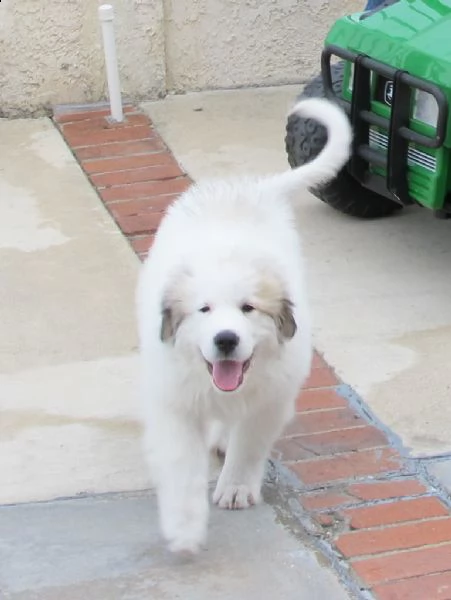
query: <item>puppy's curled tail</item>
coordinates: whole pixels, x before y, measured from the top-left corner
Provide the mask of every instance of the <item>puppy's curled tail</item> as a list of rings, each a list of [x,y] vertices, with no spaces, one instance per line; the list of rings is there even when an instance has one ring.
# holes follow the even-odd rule
[[[290,115],[297,115],[303,118],[315,120],[327,128],[327,142],[319,155],[310,162],[278,176],[278,184],[283,186],[287,192],[294,192],[300,188],[313,188],[332,179],[346,163],[350,155],[352,139],[352,130],[348,119],[344,111],[336,104],[328,100],[320,98],[310,98],[298,102],[290,112]]]

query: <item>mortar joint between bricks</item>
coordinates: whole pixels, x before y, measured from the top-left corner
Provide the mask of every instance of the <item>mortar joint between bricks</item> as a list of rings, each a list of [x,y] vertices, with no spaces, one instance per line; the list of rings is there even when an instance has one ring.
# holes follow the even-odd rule
[[[333,546],[329,540],[319,539],[316,545],[321,553],[328,557],[332,566],[338,574],[348,590],[356,600],[375,600],[375,597],[368,586],[354,573],[350,564]]]
[[[451,541],[444,541],[431,544],[427,544],[426,546],[417,546],[406,548],[392,549],[387,551],[379,552],[376,554],[364,554],[345,559],[341,553],[340,554],[341,559],[349,563],[351,569],[353,564],[367,561],[367,560],[388,558],[394,556],[405,555],[409,555],[410,553],[420,551],[426,549],[438,549],[446,547],[451,547]],[[421,575],[413,575],[412,578],[418,577]],[[423,600],[436,600],[427,598]],[[430,573],[425,575],[430,575],[434,573]],[[357,573],[355,578],[358,578]]]
[[[294,431],[283,435],[281,439],[285,439],[289,440],[295,438],[299,438],[325,434],[331,433],[344,432],[350,432],[368,427],[368,424],[358,424],[356,425],[352,425],[341,427],[335,427],[328,429],[323,429],[319,431],[307,432],[302,432],[302,433]],[[382,445],[378,445],[377,448],[391,446],[387,440],[387,443]],[[343,453],[346,453],[360,451],[357,449],[355,450],[348,450]],[[309,411],[308,415],[309,414],[317,411]],[[347,410],[345,409],[333,409],[336,410]],[[365,448],[367,450],[371,448]]]
[[[297,445],[306,452],[310,452],[310,455],[299,459],[283,459],[276,458],[289,467],[305,462],[320,461],[326,460],[331,457],[344,457],[361,452],[364,450],[356,449],[349,449],[337,451],[329,454],[322,454],[314,450],[308,450],[302,446],[302,443]],[[384,445],[365,446],[364,451],[379,451],[387,449],[389,446],[384,444]],[[333,433],[336,431],[334,430],[323,433]],[[342,479],[341,482],[348,481],[347,479]],[[283,438],[289,440],[292,438]],[[343,430],[335,430],[337,431],[341,431]]]
[[[428,484],[428,485],[437,495],[448,507],[451,512],[451,494],[443,485],[439,479],[430,473],[425,464],[419,461],[418,466],[418,472],[424,479]]]
[[[337,504],[329,508],[309,508],[308,510],[314,513],[320,513],[327,512],[360,508],[370,508],[376,506],[388,505],[394,503],[422,498],[433,498],[437,497],[436,491],[432,489],[417,495],[398,496],[389,498],[366,500],[362,500],[356,499],[356,501],[342,504]]]
[[[381,421],[353,388],[349,385],[341,382],[341,385],[337,386],[337,393],[347,400],[351,409],[352,409],[370,424],[375,427],[385,435],[390,445],[398,451],[403,458],[408,458],[408,451],[404,446],[400,437],[396,434]]]
[[[347,478],[332,481],[329,483],[325,484],[321,481],[321,485],[326,485],[326,489],[333,489],[335,485],[342,485],[358,483],[362,483],[368,481],[368,475],[364,475],[359,477]],[[412,475],[412,471],[404,470],[401,465],[401,469],[399,471],[395,470],[386,472],[387,479],[393,479],[398,478],[401,476],[408,476]],[[321,489],[314,484],[304,484],[299,478],[300,485],[302,490],[308,492],[312,492]],[[306,459],[306,461],[315,459]],[[297,462],[303,462],[302,460]]]
[[[404,521],[400,521],[393,523],[383,523],[383,524],[365,527],[353,527],[343,532],[347,535],[352,535],[353,533],[387,531],[399,529],[400,527],[427,522],[432,522],[449,521],[450,515],[442,515],[440,516],[425,516],[424,518],[420,518]],[[445,543],[451,543],[451,541],[447,542],[442,542],[435,544],[426,544],[427,547],[438,545]],[[408,550],[412,550],[415,548],[420,548],[425,546],[416,546],[408,548]],[[380,552],[377,552],[376,555],[384,554]],[[347,557],[351,559],[356,557]]]
[[[291,521],[289,525],[295,535],[300,527],[303,535],[307,537],[312,547],[323,555],[330,566],[337,574],[344,587],[354,600],[373,600],[374,596],[366,593],[366,589],[362,588],[362,583],[352,571],[349,564],[333,546],[330,540],[326,538],[318,525],[312,518],[310,513],[304,510],[299,502],[295,492],[290,485],[292,477],[279,463],[271,461],[268,474],[269,480],[269,487],[278,498],[272,503],[277,514],[285,515],[284,505],[288,507]]]

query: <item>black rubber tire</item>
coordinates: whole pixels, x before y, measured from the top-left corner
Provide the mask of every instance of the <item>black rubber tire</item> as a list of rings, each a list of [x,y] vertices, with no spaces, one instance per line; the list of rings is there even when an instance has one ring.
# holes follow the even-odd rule
[[[364,219],[373,219],[388,216],[401,209],[402,206],[361,186],[344,167],[338,174],[335,179],[320,187],[311,190],[314,195],[333,208],[347,215]],[[325,128],[318,123],[310,119],[304,119],[295,115],[289,117],[286,128],[285,145],[289,163],[292,168],[300,166],[310,161],[320,153],[327,140],[327,133]],[[298,99],[309,97],[325,97],[321,75],[311,80],[305,87]],[[335,93],[340,94],[342,87],[344,68],[343,61],[332,65],[332,77]]]

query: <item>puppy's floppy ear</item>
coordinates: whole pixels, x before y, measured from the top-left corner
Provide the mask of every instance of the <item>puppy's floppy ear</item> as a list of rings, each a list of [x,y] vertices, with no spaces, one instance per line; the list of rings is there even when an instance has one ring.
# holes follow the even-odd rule
[[[166,342],[175,338],[176,332],[179,325],[182,319],[176,320],[174,309],[164,304],[161,313],[162,320],[160,330],[160,338],[162,342]]]
[[[183,299],[187,284],[190,274],[187,269],[183,268],[175,272],[164,294],[161,309],[161,317],[160,338],[162,342],[174,341],[178,329],[185,315],[183,307]]]
[[[297,325],[294,318],[293,309],[293,303],[286,296],[286,292],[282,281],[276,270],[271,268],[265,263],[256,265],[256,271],[258,278],[256,288],[256,306],[264,313],[272,317],[276,325],[279,342],[293,338],[297,330]]]
[[[275,320],[279,336],[279,339],[291,339],[295,334],[297,330],[297,325],[293,313],[293,304],[289,299],[284,298],[281,300],[279,313],[276,315]]]

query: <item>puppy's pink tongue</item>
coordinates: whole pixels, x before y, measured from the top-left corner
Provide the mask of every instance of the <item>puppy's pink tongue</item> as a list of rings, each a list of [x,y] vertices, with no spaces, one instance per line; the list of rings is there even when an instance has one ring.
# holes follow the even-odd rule
[[[237,361],[225,360],[214,362],[213,364],[212,373],[213,381],[218,388],[223,391],[233,391],[237,389],[242,382],[243,378],[243,363]]]

